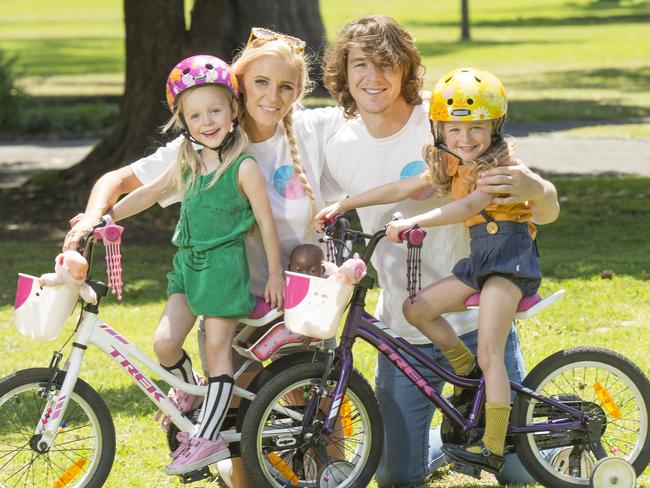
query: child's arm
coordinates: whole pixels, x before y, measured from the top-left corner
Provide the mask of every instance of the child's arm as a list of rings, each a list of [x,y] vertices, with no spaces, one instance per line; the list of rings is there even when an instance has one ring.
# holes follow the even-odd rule
[[[484,192],[491,194],[495,197],[493,202],[500,205],[504,205],[526,201],[530,201],[532,205],[533,216],[532,221],[537,224],[544,224],[553,222],[558,218],[560,210],[556,188],[552,183],[533,172],[524,164],[517,160],[513,160],[509,165],[496,167],[484,172],[477,181],[477,187]]]
[[[322,223],[346,212],[350,210],[376,205],[399,202],[407,198],[413,194],[430,186],[426,179],[418,175],[379,186],[357,195],[341,200],[330,205],[320,211],[315,218],[317,222]]]
[[[248,198],[261,234],[268,265],[268,279],[265,289],[265,300],[273,307],[280,309],[283,305],[284,291],[284,281],[281,260],[281,256],[279,239],[263,177],[254,159],[246,159],[241,164],[239,169],[238,180],[243,193]]]
[[[401,243],[399,236],[401,232],[414,226],[427,227],[445,225],[461,222],[478,213],[485,208],[491,203],[492,196],[477,189],[465,197],[451,202],[422,214],[409,218],[390,222],[387,226],[386,233],[389,240],[397,243]]]
[[[109,213],[115,221],[121,220],[137,214],[147,209],[152,206],[167,195],[175,191],[175,184],[173,176],[174,165],[172,165],[161,175],[157,179],[146,185],[139,187],[125,197],[113,206]]]

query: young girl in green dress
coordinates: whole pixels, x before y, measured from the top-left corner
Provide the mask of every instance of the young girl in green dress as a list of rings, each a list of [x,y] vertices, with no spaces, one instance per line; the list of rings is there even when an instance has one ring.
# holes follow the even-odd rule
[[[233,385],[232,342],[238,319],[249,315],[256,301],[251,293],[244,238],[253,224],[258,223],[268,263],[269,276],[264,293],[266,301],[275,307],[282,306],[284,286],[278,238],[263,178],[254,159],[242,152],[249,140],[238,125],[239,95],[235,78],[225,62],[212,56],[193,56],[179,62],[170,73],[167,82],[167,100],[173,115],[164,129],[178,128],[185,137],[176,163],[156,180],[134,191],[112,208],[115,221],[136,214],[151,206],[167,194],[183,193],[179,220],[171,242],[178,248],[173,260],[173,269],[168,275],[168,300],[155,334],[154,349],[162,366],[184,381],[195,383],[191,362],[182,346],[198,315],[205,317],[207,367],[209,372],[208,389],[195,433],[179,435],[180,447],[172,454],[173,460],[166,470],[169,475],[181,474],[198,469],[230,456],[228,448],[219,432],[232,396]],[[187,394],[188,401],[194,402],[195,398]]]

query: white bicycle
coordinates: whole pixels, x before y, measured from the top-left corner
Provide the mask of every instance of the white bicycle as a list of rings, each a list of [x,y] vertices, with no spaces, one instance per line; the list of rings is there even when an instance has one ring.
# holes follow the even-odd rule
[[[62,353],[55,352],[48,367],[21,370],[0,381],[0,488],[21,487],[101,487],[111,471],[115,453],[115,431],[111,414],[102,398],[90,385],[80,378],[85,353],[89,346],[96,346],[115,362],[170,421],[172,435],[179,431],[192,432],[195,427],[192,413],[182,414],[162,390],[137,364],[143,365],[173,387],[194,395],[205,396],[208,388],[183,382],[167,371],[114,328],[99,318],[100,300],[108,294],[109,286],[89,278],[87,282],[97,294],[98,304],[84,304],[79,321],[73,334],[71,352],[61,367]],[[246,326],[236,339],[235,346],[248,360],[234,376],[241,374],[251,362],[282,357],[263,370],[247,390],[236,386],[233,393],[244,400],[237,416],[237,429],[223,432],[224,438],[231,446],[240,442],[240,431],[248,404],[255,398],[254,390],[274,372],[301,361],[310,363],[319,352],[312,347],[318,342],[286,330],[282,321],[282,312],[258,304],[250,318],[241,321]],[[59,335],[66,317],[71,314],[78,299],[78,293],[65,286],[40,288],[36,277],[20,275],[15,308],[37,304],[38,313],[32,315],[33,322],[18,328],[21,332],[34,338],[52,339]],[[83,255],[91,263],[94,244],[102,239],[107,247],[109,285],[121,284],[121,269],[119,255],[121,227],[103,223],[96,227],[86,242]],[[208,467],[185,476],[182,481],[195,481],[211,475]],[[288,416],[293,413],[279,407],[278,412]]]

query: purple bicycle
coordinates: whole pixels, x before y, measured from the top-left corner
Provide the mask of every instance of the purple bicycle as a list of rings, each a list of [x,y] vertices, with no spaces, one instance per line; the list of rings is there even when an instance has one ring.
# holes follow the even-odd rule
[[[367,276],[354,287],[346,320],[340,333],[339,346],[324,360],[292,366],[278,373],[261,388],[247,413],[241,440],[242,455],[252,486],[365,487],[370,481],[379,462],[383,438],[383,425],[380,410],[370,385],[354,367],[352,348],[359,337],[384,355],[412,381],[443,414],[441,430],[443,442],[465,443],[480,438],[484,429],[485,384],[482,378],[472,379],[457,376],[437,364],[364,310],[366,293],[374,284]],[[631,488],[650,461],[650,382],[637,366],[616,352],[596,347],[577,347],[557,352],[541,361],[521,384],[510,382],[515,396],[506,445],[506,453],[516,452],[527,470],[541,485],[558,488],[618,486]],[[384,236],[383,230],[371,235],[349,229],[345,220],[340,218],[324,230],[324,241],[336,242],[339,252],[349,252],[352,242],[367,242],[362,258],[368,262],[377,244]],[[429,383],[415,366],[429,370],[449,383],[473,391],[462,405],[453,404]],[[555,295],[526,304],[517,318],[531,316],[559,296]],[[422,233],[406,238],[413,245],[421,244]]]

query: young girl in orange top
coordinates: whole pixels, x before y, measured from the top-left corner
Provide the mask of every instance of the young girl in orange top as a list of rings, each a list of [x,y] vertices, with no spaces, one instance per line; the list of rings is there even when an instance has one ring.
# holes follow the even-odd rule
[[[406,319],[439,347],[458,375],[479,376],[478,365],[485,376],[486,390],[486,429],[483,439],[476,444],[464,446],[446,444],[442,449],[451,457],[496,473],[503,467],[505,437],[509,418],[511,392],[504,362],[505,342],[520,299],[534,294],[540,286],[541,276],[534,239],[536,230],[531,222],[532,212],[528,202],[509,204],[492,204],[492,196],[477,189],[475,183],[482,171],[498,165],[511,163],[512,146],[503,138],[502,130],[507,110],[507,100],[503,86],[497,78],[487,71],[461,67],[438,80],[432,93],[430,112],[434,142],[424,147],[424,156],[429,169],[422,175],[381,186],[356,196],[342,200],[322,210],[316,217],[321,221],[354,208],[400,201],[423,189],[432,187],[450,194],[452,202],[423,214],[388,223],[387,236],[393,242],[400,243],[399,233],[415,225],[426,227],[464,222],[471,232],[470,256],[458,262],[452,270],[452,275],[430,285],[421,291],[412,303],[409,299],[403,304]],[[441,314],[465,310],[465,300],[479,290],[481,294],[478,331],[478,362]],[[458,389],[455,400],[459,401],[462,390]]]

